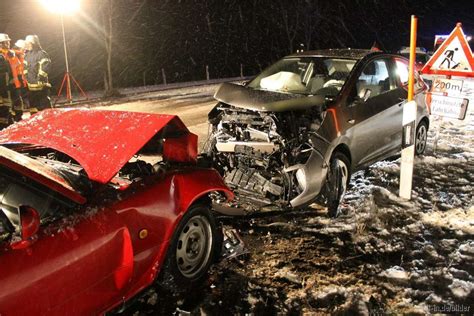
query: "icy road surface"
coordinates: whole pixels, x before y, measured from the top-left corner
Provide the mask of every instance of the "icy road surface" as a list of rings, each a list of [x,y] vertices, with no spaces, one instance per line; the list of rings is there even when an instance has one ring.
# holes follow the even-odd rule
[[[221,218],[222,223],[238,228],[251,254],[239,258],[223,261],[216,265],[211,272],[208,282],[185,297],[167,295],[158,287],[152,289],[129,309],[128,313],[138,315],[160,313],[175,314],[281,314],[378,313],[442,313],[449,310],[474,314],[474,213],[473,198],[474,168],[474,127],[472,105],[466,121],[432,119],[426,156],[415,159],[413,201],[404,201],[397,198],[400,160],[383,161],[353,175],[350,188],[343,202],[344,215],[334,220],[329,219],[324,208],[314,205],[305,210],[246,218]],[[209,86],[151,94],[149,99],[116,105],[108,108],[178,114],[191,129],[201,137],[201,145],[207,132],[206,115],[213,105],[212,95],[217,86]],[[438,129],[440,136],[435,150],[435,134]]]
[[[216,103],[212,96],[219,85],[210,85],[206,86],[192,87],[155,92],[150,92],[133,97],[139,99],[138,101],[132,101],[115,105],[102,107],[103,109],[158,113],[163,114],[171,114],[178,115],[192,132],[198,135],[201,148],[207,137],[207,114]]]

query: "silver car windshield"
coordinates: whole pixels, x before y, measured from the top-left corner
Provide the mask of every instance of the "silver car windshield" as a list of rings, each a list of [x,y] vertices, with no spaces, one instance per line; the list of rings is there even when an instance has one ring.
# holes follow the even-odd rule
[[[357,60],[350,59],[319,57],[291,57],[280,60],[265,70],[249,83],[248,87],[260,90],[266,90],[275,92],[314,95],[318,94],[323,95],[337,95],[341,89]]]

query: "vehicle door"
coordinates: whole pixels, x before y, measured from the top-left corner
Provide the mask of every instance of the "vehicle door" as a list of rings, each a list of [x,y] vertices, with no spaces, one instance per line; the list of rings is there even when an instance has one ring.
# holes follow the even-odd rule
[[[394,58],[395,68],[398,79],[399,94],[401,99],[406,99],[408,95],[409,66],[409,60],[402,58],[396,57]],[[415,71],[414,76],[414,98],[417,103],[417,117],[423,116],[427,115],[424,92],[427,88],[425,83],[418,72],[419,71]],[[400,147],[401,146],[402,134],[402,127],[399,134]]]
[[[39,211],[42,223],[36,238],[29,246],[19,249],[4,249],[0,254],[0,310],[0,315],[18,314],[33,315],[40,314],[57,315],[96,314],[111,302],[119,300],[131,277],[133,266],[133,254],[129,232],[120,222],[116,214],[103,207],[79,207],[54,198],[54,192],[48,190],[42,191],[25,184],[10,183],[1,194],[1,212],[7,212],[10,224],[18,231],[19,214],[18,209],[20,204],[28,204]],[[13,245],[15,241],[10,239],[9,244]]]
[[[401,126],[401,111],[403,102],[398,87],[391,57],[378,57],[369,61],[362,69],[356,81],[353,93],[357,101],[351,104],[351,121],[354,125],[353,132],[351,136],[351,149],[353,153],[354,164],[357,166],[370,164],[386,156],[396,148],[399,130]]]

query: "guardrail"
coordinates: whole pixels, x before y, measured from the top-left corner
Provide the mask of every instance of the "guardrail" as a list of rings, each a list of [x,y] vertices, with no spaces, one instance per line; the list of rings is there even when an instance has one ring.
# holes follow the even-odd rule
[[[246,81],[253,77],[234,77],[232,78],[215,79],[207,80],[195,81],[175,83],[154,85],[137,87],[118,88],[117,90],[124,96],[118,97],[113,97],[107,98],[103,97],[104,91],[102,90],[87,92],[88,98],[82,97],[84,96],[73,94],[73,103],[67,103],[66,97],[61,97],[57,100],[53,100],[53,104],[55,101],[55,107],[71,106],[84,104],[88,102],[107,101],[114,103],[131,96],[174,89],[184,88],[196,86],[209,85],[227,82]]]

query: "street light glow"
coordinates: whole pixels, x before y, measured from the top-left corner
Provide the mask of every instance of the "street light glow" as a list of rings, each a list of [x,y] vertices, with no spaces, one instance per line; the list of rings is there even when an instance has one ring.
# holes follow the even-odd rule
[[[80,0],[39,0],[45,8],[54,13],[56,13],[66,15],[72,14],[80,9]]]

